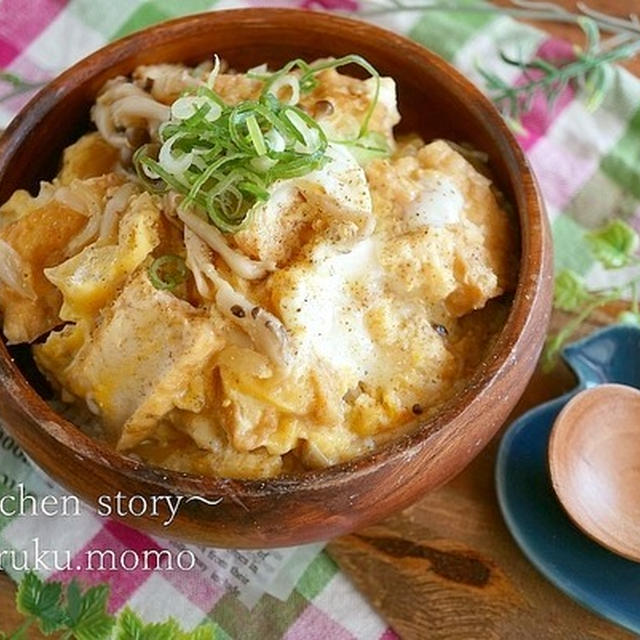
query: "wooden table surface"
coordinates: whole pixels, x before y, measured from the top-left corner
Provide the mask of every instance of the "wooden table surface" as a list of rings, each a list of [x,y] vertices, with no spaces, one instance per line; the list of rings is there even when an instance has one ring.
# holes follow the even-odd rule
[[[407,640],[492,640],[545,640],[630,639],[634,636],[580,607],[545,580],[530,564],[516,546],[504,524],[496,502],[493,476],[498,437],[466,470],[444,487],[431,493],[407,510],[378,525],[332,542],[329,547],[330,554],[398,633]],[[574,385],[573,376],[562,366],[551,375],[537,373],[516,411],[520,413],[535,404],[563,393]],[[14,608],[15,587],[7,576],[0,573],[0,618],[5,628],[15,628],[21,621]],[[640,10],[639,0],[593,0],[588,3],[592,8],[620,15]],[[555,35],[581,43],[581,33],[574,27],[556,24],[543,26]],[[623,65],[640,77],[640,56]],[[573,9],[575,0],[556,0],[557,4]],[[608,318],[602,314],[593,318],[591,329]],[[556,313],[553,321],[558,324],[563,319]],[[496,0],[496,4],[508,4],[507,0]],[[43,637],[34,631],[30,638]]]

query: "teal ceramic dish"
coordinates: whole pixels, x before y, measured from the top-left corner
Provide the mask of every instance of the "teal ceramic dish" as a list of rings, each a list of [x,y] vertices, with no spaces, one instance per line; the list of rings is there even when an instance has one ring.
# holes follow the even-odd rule
[[[579,603],[608,619],[640,635],[640,564],[614,554],[590,539],[573,524],[562,507],[553,490],[548,465],[547,446],[555,418],[570,399],[581,390],[603,383],[620,383],[640,389],[640,328],[619,325],[604,329],[566,348],[562,356],[578,377],[578,385],[571,392],[531,410],[512,424],[502,439],[496,465],[496,481],[499,504],[508,527],[521,549],[533,564],[555,585]]]

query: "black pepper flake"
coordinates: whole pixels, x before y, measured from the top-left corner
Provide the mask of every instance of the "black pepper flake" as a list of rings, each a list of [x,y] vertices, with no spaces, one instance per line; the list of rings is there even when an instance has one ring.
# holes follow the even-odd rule
[[[244,309],[239,305],[233,305],[230,310],[233,315],[238,318],[244,318],[246,314],[245,313]]]
[[[260,307],[256,306],[252,308],[251,313],[251,317],[254,319],[256,319],[260,311]]]
[[[439,324],[433,324],[432,326],[436,333],[441,336],[444,337],[448,336],[448,332],[447,328],[443,325]]]
[[[422,406],[419,404],[417,403],[412,406],[412,412],[416,415],[421,415],[423,412],[424,411]]]

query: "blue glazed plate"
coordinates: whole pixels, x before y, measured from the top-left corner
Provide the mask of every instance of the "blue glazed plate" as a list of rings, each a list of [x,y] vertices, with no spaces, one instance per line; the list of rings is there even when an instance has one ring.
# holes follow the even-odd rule
[[[496,479],[498,499],[506,524],[525,555],[552,583],[578,602],[614,622],[640,635],[640,564],[623,558],[603,548],[586,536],[572,523],[560,504],[552,488],[547,459],[547,446],[554,420],[566,403],[579,391],[606,382],[620,383],[640,388],[640,329],[629,326],[614,326],[602,330],[566,348],[563,357],[578,377],[578,386],[569,393],[529,411],[511,425],[501,441],[496,466]]]

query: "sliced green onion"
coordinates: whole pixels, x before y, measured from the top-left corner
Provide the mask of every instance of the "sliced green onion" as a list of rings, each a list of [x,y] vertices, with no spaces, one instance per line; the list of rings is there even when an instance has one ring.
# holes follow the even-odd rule
[[[166,187],[159,175],[155,172],[151,166],[142,161],[149,158],[156,153],[157,144],[148,143],[139,147],[134,153],[132,158],[132,162],[140,180],[143,184],[145,188],[152,192],[159,193],[164,191]]]
[[[388,157],[391,152],[389,145],[384,135],[378,132],[370,132],[354,141],[345,141],[341,143],[348,148],[359,164],[363,165],[375,158],[379,158]]]
[[[220,96],[207,86],[201,86],[196,89],[196,95],[201,96],[205,96],[209,98],[213,101],[217,103],[222,107],[227,106]]]
[[[267,150],[263,134],[261,130],[255,115],[252,114],[247,118],[246,123],[250,136],[258,156],[262,156],[266,154]]]
[[[319,123],[296,105],[301,93],[310,92],[317,84],[316,75],[323,70],[351,64],[359,65],[376,78],[376,93],[368,107],[357,138],[342,142],[351,147],[356,155],[369,156],[385,154],[386,144],[382,137],[367,130],[379,96],[380,80],[377,71],[363,58],[354,55],[311,65],[300,59],[292,60],[277,71],[269,74],[265,67],[257,68],[246,74],[265,82],[258,100],[247,100],[235,105],[227,105],[213,89],[220,67],[218,58],[206,82],[182,95],[171,106],[171,119],[159,128],[160,147],[144,146],[134,152],[133,163],[141,181],[151,189],[157,191],[159,182],[185,196],[181,206],[193,206],[203,209],[212,223],[225,233],[236,232],[246,223],[250,209],[258,202],[268,199],[270,188],[276,181],[303,176],[324,166],[329,160],[326,152],[329,142]],[[288,87],[292,95],[286,100],[280,100],[278,94]]]
[[[273,84],[281,77],[287,74],[296,68],[304,72],[300,81],[300,87],[305,93],[313,89],[315,85],[310,86],[308,80],[313,77],[313,73],[309,73],[312,67],[304,60],[299,58],[290,61],[284,65],[281,69],[271,74],[257,78],[265,81],[265,86],[263,90],[263,94],[269,93]]]
[[[161,177],[153,168],[149,163],[142,163],[142,169],[146,177],[151,180],[157,180]]]
[[[318,149],[322,145],[326,146],[326,138],[321,128],[312,118],[302,111],[294,107],[290,107],[282,112],[294,128],[297,134],[298,140],[304,145],[306,153],[312,153]]]
[[[213,122],[221,116],[222,112],[222,107],[218,103],[204,97],[203,96],[202,100],[207,100],[206,104],[209,106],[209,110],[205,113],[204,117],[206,121]]]
[[[197,109],[195,104],[196,98],[195,96],[184,96],[177,99],[171,106],[171,114],[172,118],[180,120],[186,120],[196,113]]]
[[[218,102],[213,100],[209,96],[201,95],[188,95],[178,98],[171,106],[171,115],[174,120],[189,121],[191,125],[203,118],[212,123],[219,118],[222,113],[222,108]],[[199,118],[195,120],[190,119],[199,114]]]
[[[156,289],[163,290],[173,290],[187,279],[188,271],[185,261],[182,257],[172,254],[166,254],[155,259],[148,269],[148,275],[152,284]]]
[[[282,77],[297,67],[301,72],[299,79],[300,90],[304,93],[312,91],[317,85],[316,74],[328,69],[336,69],[351,64],[359,66],[370,74],[376,81],[376,86],[373,97],[365,113],[359,132],[358,137],[366,135],[374,111],[379,99],[380,89],[380,76],[377,70],[364,58],[356,54],[350,54],[334,60],[328,60],[310,65],[303,60],[297,59],[289,62],[283,67],[266,78],[263,95],[270,93],[273,85]]]
[[[163,144],[159,152],[158,161],[165,171],[177,175],[184,174],[191,165],[193,161],[193,154],[192,152],[175,155],[173,151],[173,147],[181,138],[183,134],[177,133]]]
[[[168,186],[181,193],[183,193],[185,188],[184,185],[171,174],[163,169],[158,162],[147,156],[143,156],[138,159],[143,171],[147,175],[150,173],[158,176],[158,178],[164,181]]]
[[[216,171],[226,164],[232,162],[237,159],[245,157],[241,154],[237,154],[232,156],[224,156],[219,159],[208,167],[198,178],[194,183],[187,195],[189,200],[194,200],[205,183],[215,175]]]
[[[273,128],[266,133],[265,137],[269,147],[272,151],[281,152],[285,150],[286,146],[285,138],[281,134],[277,129]]]
[[[266,62],[256,66],[249,69],[246,73],[247,77],[255,79],[263,79],[268,73],[268,68]]]
[[[247,181],[239,183],[239,187],[242,192],[250,194],[256,197],[258,200],[265,201],[269,198],[269,192],[263,188],[256,182]]]
[[[291,95],[284,103],[290,106],[294,106],[297,105],[300,99],[300,84],[298,78],[291,74],[284,74],[276,79],[270,86],[268,92],[280,100],[279,95],[280,90],[287,87],[290,89]]]
[[[253,158],[250,162],[251,166],[261,173],[265,173],[266,172],[277,164],[278,160],[270,158],[265,155],[259,157]]]

